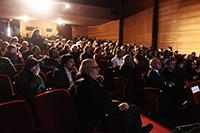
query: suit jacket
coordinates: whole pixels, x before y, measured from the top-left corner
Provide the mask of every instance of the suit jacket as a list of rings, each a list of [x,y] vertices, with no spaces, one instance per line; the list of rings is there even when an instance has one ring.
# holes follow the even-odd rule
[[[150,87],[153,87],[158,88],[164,91],[167,90],[168,86],[165,81],[161,76],[161,75],[157,73],[154,69],[150,69],[152,70],[149,70],[147,77],[148,85],[149,83]]]
[[[98,124],[99,120],[103,120],[106,116],[111,116],[116,115],[119,111],[119,110],[118,106],[113,104],[111,99],[107,96],[104,90],[103,86],[102,86],[95,80],[89,76],[82,74],[80,79],[77,80],[72,88],[70,88],[71,94],[73,97],[80,115],[80,119],[82,128],[86,129],[91,128],[95,125]]]
[[[56,89],[59,88],[69,88],[70,86],[69,80],[66,72],[64,68],[62,67],[58,68],[60,69],[54,69],[54,71],[52,77],[52,82],[50,86],[51,87]],[[76,75],[77,74],[73,73],[72,74],[73,81],[75,81],[75,77]]]

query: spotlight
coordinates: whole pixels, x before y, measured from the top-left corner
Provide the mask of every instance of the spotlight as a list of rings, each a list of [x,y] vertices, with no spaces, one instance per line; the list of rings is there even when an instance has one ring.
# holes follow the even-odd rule
[[[61,25],[65,23],[65,21],[60,18],[58,18],[55,22],[59,25]]]
[[[67,2],[65,5],[66,10],[67,9],[71,7],[70,6]]]
[[[30,17],[29,17],[25,15],[20,17],[19,18],[19,19],[26,22],[30,20]]]
[[[30,0],[30,4],[31,4],[33,10],[36,11],[43,13],[43,12],[48,11],[51,7],[53,3],[53,1],[51,0]]]

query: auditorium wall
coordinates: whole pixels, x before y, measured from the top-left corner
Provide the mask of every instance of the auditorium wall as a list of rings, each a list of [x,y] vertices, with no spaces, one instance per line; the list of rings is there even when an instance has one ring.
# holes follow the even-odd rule
[[[86,26],[72,26],[72,37],[74,38],[80,36],[87,36],[88,31],[88,27]]]
[[[31,35],[33,29],[35,28],[39,28],[42,35],[46,35],[44,36],[49,35],[47,36],[56,35],[58,33],[57,26],[57,24],[56,23],[43,21],[32,20],[30,21],[26,21],[28,22],[22,21],[20,21],[20,34],[23,35],[27,34]]]
[[[124,43],[139,44],[144,44],[146,46],[151,46],[152,40],[152,24],[153,12],[153,8],[151,7],[146,9],[145,9],[131,16],[124,19],[124,36],[123,34],[124,39]]]
[[[93,38],[95,37],[97,39],[104,39],[108,40],[117,41],[119,37],[119,20],[114,20],[116,21],[109,22],[101,25],[95,26],[89,26],[88,29],[88,37],[92,37]]]
[[[158,46],[162,48],[166,48],[170,46],[174,48],[174,50],[178,50],[180,53],[187,54],[192,52],[193,51],[198,52],[196,53],[200,54],[200,1],[198,0],[168,0],[166,1],[160,2],[159,17],[159,23],[158,42]]]

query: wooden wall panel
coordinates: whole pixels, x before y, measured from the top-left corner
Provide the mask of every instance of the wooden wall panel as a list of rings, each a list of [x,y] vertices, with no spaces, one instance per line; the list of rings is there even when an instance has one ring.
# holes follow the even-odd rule
[[[73,26],[72,29],[72,36],[73,38],[79,36],[87,36],[88,28],[87,26]]]
[[[119,20],[115,20],[117,21],[114,21],[104,24],[96,26],[89,26],[88,29],[88,36],[93,38],[94,36],[97,39],[104,39],[109,40],[118,41],[119,35]]]
[[[181,53],[187,54],[192,52],[193,51],[200,53],[200,1],[198,0],[167,0],[169,1],[162,2],[160,3],[159,20],[159,26],[158,43],[159,47],[164,48],[168,46],[170,46],[174,48],[174,50],[178,50]]]
[[[153,8],[148,8],[134,15],[127,18],[125,18],[124,23],[124,43],[140,44],[144,44],[146,46],[151,46],[152,36],[152,24],[153,12]]]

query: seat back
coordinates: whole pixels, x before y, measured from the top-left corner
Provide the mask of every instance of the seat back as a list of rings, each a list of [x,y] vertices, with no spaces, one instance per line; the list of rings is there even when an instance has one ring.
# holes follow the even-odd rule
[[[196,81],[194,81],[187,84],[186,83],[186,87],[185,85],[186,89],[189,89],[191,95],[192,101],[194,105],[200,105],[200,80]]]
[[[4,100],[4,101],[11,97],[12,96],[16,95],[14,93],[14,92],[11,80],[10,79],[7,75],[1,74],[0,75],[0,101]]]
[[[159,113],[160,108],[159,106],[160,102],[160,98],[161,94],[160,89],[156,88],[149,87],[145,87],[144,90],[144,98],[145,96],[144,108],[149,111],[153,113]]]
[[[54,90],[48,91],[47,92],[37,95],[33,100],[31,106],[32,104],[33,111],[36,117],[36,119],[40,127],[49,133],[78,133],[79,125],[78,122],[77,114],[74,107],[71,97],[68,92],[64,89],[58,89]]]
[[[109,94],[111,97],[116,98],[120,100],[121,100],[125,97],[126,93],[126,89],[127,79],[123,77],[114,77],[113,80],[113,87],[112,85],[113,88]]]
[[[25,64],[14,64],[14,66],[17,72],[19,72],[23,69],[24,65]]]
[[[35,121],[34,121],[32,113],[27,103],[23,100],[12,100],[6,102],[0,103],[0,131],[3,133],[36,133],[36,128]]]

